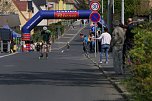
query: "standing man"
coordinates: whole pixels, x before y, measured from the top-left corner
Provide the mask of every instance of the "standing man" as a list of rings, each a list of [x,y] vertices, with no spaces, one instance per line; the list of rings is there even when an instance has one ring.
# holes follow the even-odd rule
[[[116,74],[122,74],[123,72],[123,62],[122,58],[123,54],[122,55],[123,50],[123,46],[124,42],[125,31],[122,27],[118,26],[116,26],[113,31],[112,33],[112,37],[111,46],[113,50],[112,53],[113,53],[113,57],[114,63],[113,61],[114,67],[114,71],[115,69]]]
[[[96,39],[101,40],[101,46],[100,59],[100,63],[102,63],[102,56],[105,50],[106,55],[106,59],[105,63],[108,64],[109,59],[108,61],[108,54],[110,47],[111,40],[111,36],[108,32],[108,28],[106,26],[104,29],[104,33],[101,34],[100,37],[96,38],[93,39]]]
[[[51,32],[47,29],[48,28],[44,26],[42,32],[41,33],[42,41],[41,52],[40,50],[41,54],[39,58],[39,59],[43,57],[44,53],[47,59],[48,57],[49,48],[50,36]]]
[[[125,65],[125,58],[127,54],[128,51],[132,48],[133,48],[133,46],[134,42],[133,44],[134,37],[134,33],[132,31],[134,27],[132,18],[128,18],[128,22],[127,20],[128,23],[126,32],[125,37],[125,39],[123,47],[123,62]]]
[[[95,23],[92,24],[94,25],[92,25],[90,30],[91,32],[91,33],[95,35]]]
[[[88,38],[85,34],[83,40],[83,50],[87,55],[88,51]]]

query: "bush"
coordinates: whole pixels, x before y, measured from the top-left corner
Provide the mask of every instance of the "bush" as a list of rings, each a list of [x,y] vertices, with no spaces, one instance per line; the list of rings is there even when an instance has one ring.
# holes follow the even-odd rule
[[[130,68],[132,75],[129,80],[127,84],[128,84],[128,87],[131,92],[133,97],[133,101],[152,101],[152,35],[151,28],[146,26],[145,28],[143,25],[143,28],[136,28],[134,31],[136,34],[134,38],[134,48],[129,51],[129,55],[131,62]]]

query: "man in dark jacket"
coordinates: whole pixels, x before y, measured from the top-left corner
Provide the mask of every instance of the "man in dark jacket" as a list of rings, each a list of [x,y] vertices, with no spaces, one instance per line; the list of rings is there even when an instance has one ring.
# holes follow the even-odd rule
[[[133,46],[134,42],[133,44],[134,38],[134,33],[132,31],[134,28],[133,22],[132,18],[128,18],[128,24],[125,36],[125,39],[123,47],[123,62],[125,65],[125,59],[127,55],[127,53],[132,47],[133,49]]]
[[[132,31],[134,27],[133,23],[132,18],[128,18],[128,24],[126,32],[126,36],[125,40],[124,45],[128,45],[126,46],[127,50],[130,50],[133,46],[134,33]]]

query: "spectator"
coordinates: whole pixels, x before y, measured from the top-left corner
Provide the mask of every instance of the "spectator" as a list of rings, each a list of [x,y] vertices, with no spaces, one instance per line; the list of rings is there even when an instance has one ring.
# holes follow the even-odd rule
[[[14,43],[15,45],[14,41],[10,41],[10,52],[13,53],[14,51]]]
[[[94,52],[95,48],[94,50],[95,46],[95,40],[92,38],[96,38],[95,37],[93,33],[90,33],[90,52]]]
[[[117,74],[122,74],[123,72],[123,66],[122,55],[123,49],[124,39],[125,31],[122,27],[118,26],[116,26],[113,31],[112,33],[112,37],[111,46],[113,50],[112,53],[113,53],[113,57],[114,63],[113,61],[114,67],[114,69]]]
[[[83,50],[86,54],[88,51],[88,38],[85,34],[83,40]]]
[[[133,47],[134,33],[132,31],[134,27],[132,18],[128,18],[128,19],[127,23],[128,21],[127,29],[125,35],[125,39],[123,47],[123,62],[125,65],[125,59],[127,52],[128,51]]]
[[[101,40],[101,46],[100,59],[100,63],[102,63],[102,55],[104,52],[105,50],[106,55],[106,59],[105,63],[107,64],[109,60],[108,59],[108,52],[110,48],[111,38],[111,36],[108,32],[108,28],[105,27],[104,29],[104,33],[101,34],[100,37],[96,38],[93,39],[96,39]]]
[[[82,32],[80,32],[80,38],[83,38],[84,36]]]
[[[91,27],[90,32],[94,34],[95,36],[95,23],[93,23],[93,25]]]
[[[99,40],[97,41],[98,47],[98,51],[101,52],[101,40]],[[95,37],[99,37],[101,35],[101,31],[99,29],[97,32],[97,36]]]

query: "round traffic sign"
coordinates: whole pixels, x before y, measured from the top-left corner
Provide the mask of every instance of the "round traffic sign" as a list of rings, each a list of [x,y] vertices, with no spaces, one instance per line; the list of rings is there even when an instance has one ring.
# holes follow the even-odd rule
[[[100,3],[98,2],[91,2],[90,5],[90,9],[93,11],[98,11],[100,8]]]
[[[100,14],[97,12],[93,12],[90,14],[90,18],[92,22],[99,22],[101,18]]]

